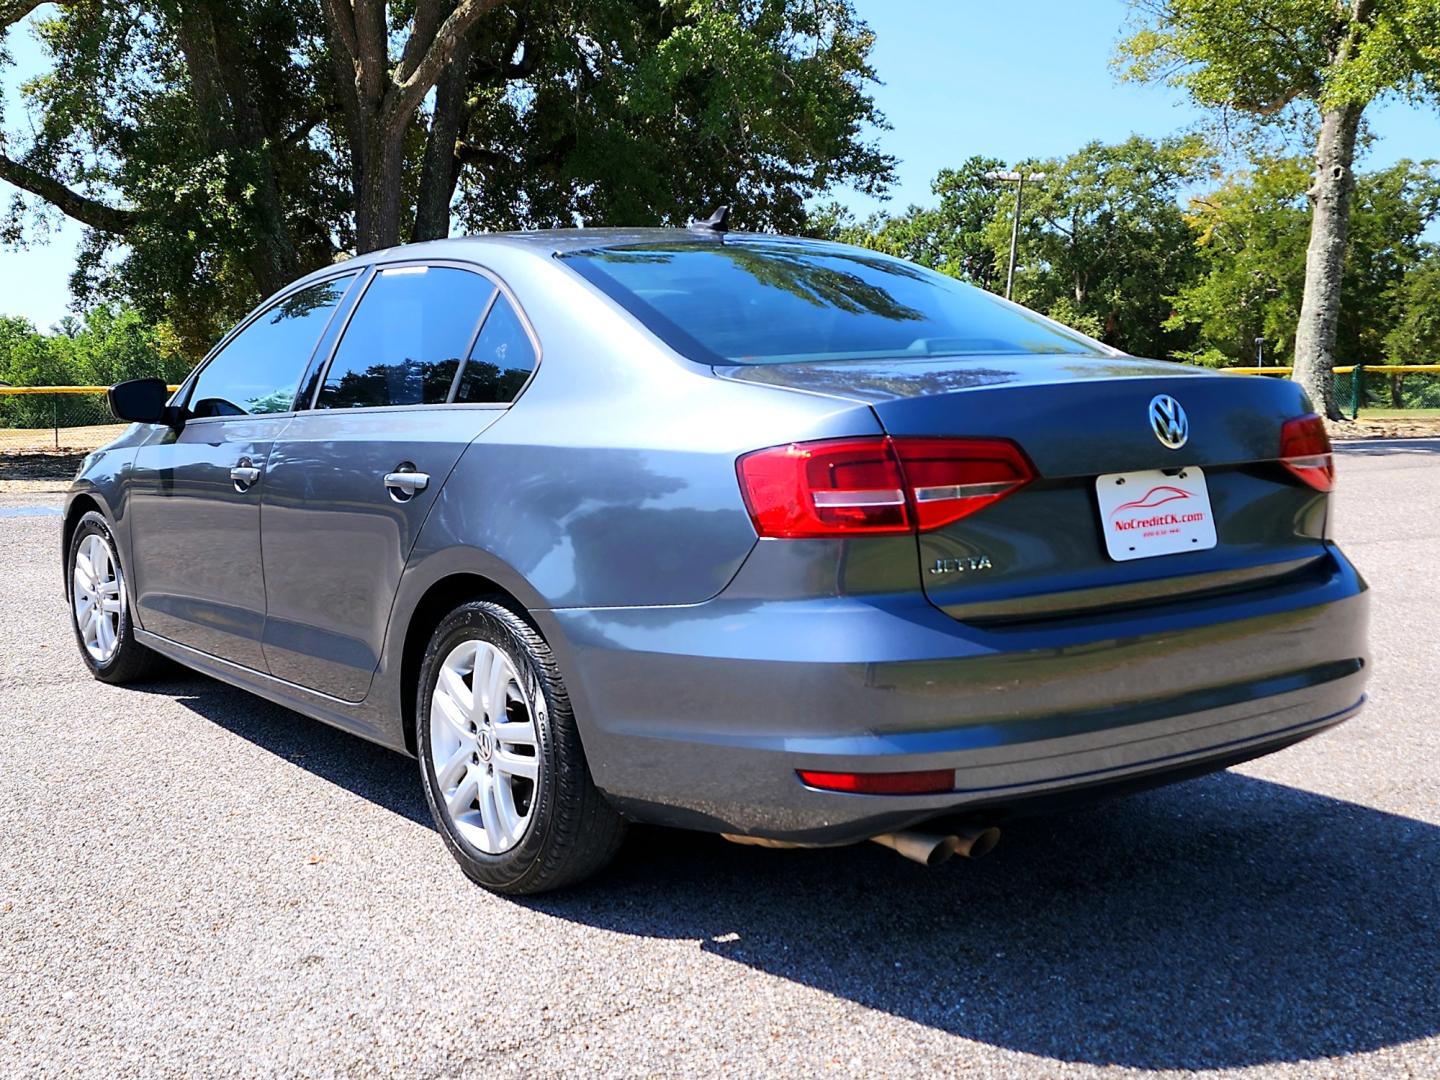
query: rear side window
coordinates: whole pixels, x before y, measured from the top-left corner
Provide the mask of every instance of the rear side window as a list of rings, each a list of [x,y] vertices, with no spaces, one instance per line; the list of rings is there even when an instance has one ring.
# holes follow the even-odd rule
[[[187,406],[194,417],[233,416],[286,412],[292,409],[300,378],[327,323],[355,275],[350,274],[312,285],[284,298],[259,315],[216,354],[197,377]]]
[[[348,408],[445,403],[484,309],[496,287],[484,276],[457,268],[433,267],[396,267],[382,270],[367,288],[339,344],[317,401],[318,408]]]
[[[528,379],[536,364],[536,351],[515,309],[501,293],[496,298],[462,373],[455,401],[467,403],[507,403],[513,401]]]
[[[566,262],[623,306],[681,354],[705,364],[728,365],[1023,353],[1106,355],[1100,344],[980,290],[916,265],[867,250],[837,244],[728,237],[723,241],[699,240],[583,251],[564,256]]]

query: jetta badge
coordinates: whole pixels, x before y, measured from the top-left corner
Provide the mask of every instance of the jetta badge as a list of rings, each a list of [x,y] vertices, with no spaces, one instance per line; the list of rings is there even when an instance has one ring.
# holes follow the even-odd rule
[[[1183,447],[1188,439],[1188,418],[1185,411],[1178,401],[1168,395],[1162,394],[1154,397],[1149,404],[1148,413],[1152,430],[1161,443],[1174,451]]]

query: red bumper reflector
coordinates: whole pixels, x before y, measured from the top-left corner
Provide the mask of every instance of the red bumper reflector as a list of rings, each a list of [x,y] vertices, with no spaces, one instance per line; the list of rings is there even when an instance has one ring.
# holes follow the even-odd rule
[[[885,795],[930,794],[946,793],[954,789],[955,770],[940,770],[876,773],[848,773],[799,770],[798,775],[807,786],[823,790],[850,793]]]

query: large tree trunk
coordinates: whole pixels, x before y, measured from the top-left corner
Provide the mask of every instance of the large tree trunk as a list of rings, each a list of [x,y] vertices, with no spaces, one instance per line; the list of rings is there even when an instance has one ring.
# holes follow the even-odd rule
[[[1317,411],[1332,419],[1344,419],[1335,401],[1333,378],[1334,355],[1341,298],[1341,286],[1354,182],[1352,168],[1355,144],[1363,105],[1347,104],[1324,112],[1317,146],[1315,181],[1307,193],[1313,209],[1310,239],[1307,251],[1303,302],[1295,337],[1294,379],[1302,385]]]
[[[412,240],[416,241],[446,238],[450,228],[450,208],[460,173],[461,162],[456,155],[456,146],[466,115],[466,97],[469,86],[469,71],[472,46],[467,40],[460,43],[454,55],[437,82],[435,103],[423,159]]]
[[[397,64],[392,64],[385,0],[323,0],[331,50],[336,55],[337,90],[344,105],[354,164],[355,240],[357,254],[399,244],[406,133],[414,114],[479,19],[499,4],[501,0],[416,0],[410,31]]]
[[[381,117],[373,117],[366,123],[363,139],[356,142],[352,148],[358,152],[356,203],[356,254],[394,246],[400,243],[400,215],[404,159],[403,131],[399,138],[388,132]]]
[[[299,274],[299,261],[285,216],[274,161],[270,152],[271,137],[253,97],[253,81],[243,52],[245,44],[230,12],[223,5],[213,6],[205,0],[193,0],[176,8],[177,35],[190,77],[190,84],[211,152],[232,157],[227,183],[235,205],[242,208],[249,234],[242,243],[242,256],[260,295],[270,295]]]

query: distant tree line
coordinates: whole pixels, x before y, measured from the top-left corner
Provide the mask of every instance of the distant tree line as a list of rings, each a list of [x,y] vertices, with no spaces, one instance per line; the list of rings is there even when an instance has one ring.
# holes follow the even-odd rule
[[[1306,197],[1310,169],[1300,157],[1266,156],[1237,171],[1228,171],[1202,137],[1193,135],[1156,141],[1137,137],[1116,145],[1091,143],[1065,158],[1021,163],[1023,172],[1044,172],[1047,178],[1027,185],[1020,226],[1015,299],[1130,353],[1216,365],[1255,365],[1260,349],[1271,364],[1290,364],[1304,291],[1311,216]],[[1385,169],[1357,173],[1342,286],[1345,303],[1339,313],[1335,356],[1340,363],[1440,363],[1440,246],[1423,236],[1440,211],[1440,163],[1402,161]],[[812,215],[812,233],[898,255],[993,291],[1003,291],[1013,217],[1013,187],[985,177],[1006,163],[975,156],[934,179],[935,203],[860,220],[834,202]]]

